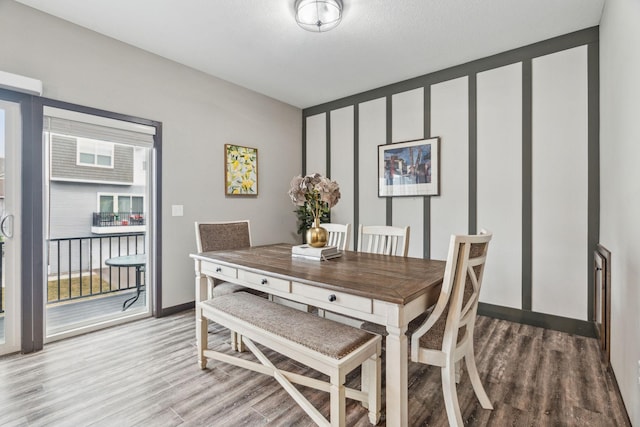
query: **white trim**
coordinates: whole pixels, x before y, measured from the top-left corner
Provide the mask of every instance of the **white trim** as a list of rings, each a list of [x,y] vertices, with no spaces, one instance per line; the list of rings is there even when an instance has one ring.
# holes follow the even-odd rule
[[[136,132],[151,135],[155,135],[157,131],[155,127],[99,116],[82,113],[74,111],[45,106],[43,112],[45,116],[53,117],[103,126],[108,127]]]
[[[43,92],[43,86],[42,81],[35,79],[11,73],[3,71],[0,71],[0,88],[8,89],[33,95],[41,96]]]
[[[128,182],[116,181],[93,180],[85,179],[63,178],[58,178],[50,177],[50,181],[72,182],[77,183],[94,183],[99,184],[118,185],[129,186],[133,185],[133,181]]]
[[[146,231],[146,225],[138,225],[134,226],[128,225],[126,226],[104,226],[106,227],[92,226],[90,231],[95,234],[106,234],[129,233],[137,233]]]

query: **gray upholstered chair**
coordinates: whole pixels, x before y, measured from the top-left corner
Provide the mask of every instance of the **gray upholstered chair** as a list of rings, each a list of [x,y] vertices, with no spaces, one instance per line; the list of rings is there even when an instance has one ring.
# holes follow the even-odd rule
[[[244,220],[240,221],[202,222],[195,222],[196,241],[198,253],[221,250],[228,250],[241,249],[251,247],[250,224],[249,220]],[[245,287],[232,283],[215,280],[210,280],[209,285],[209,298],[231,293],[246,289]]]
[[[492,235],[484,230],[478,235],[452,235],[440,296],[433,310],[424,322],[411,336],[411,361],[440,367],[444,399],[450,426],[463,426],[455,385],[460,379],[460,362],[464,357],[473,389],[482,407],[486,409],[493,409],[490,401],[481,383],[475,361],[473,342],[473,334],[487,251]]]
[[[349,249],[350,238],[351,228],[351,224],[324,223],[320,226],[326,229],[329,235],[327,245],[331,246],[335,246],[344,251]]]
[[[250,223],[248,219],[239,221],[201,222],[195,222],[195,229],[197,250],[199,253],[212,251],[241,249],[251,247]],[[237,284],[214,279],[208,277],[208,298],[213,298],[240,291],[247,290],[247,288]],[[243,351],[242,341],[240,336],[233,331],[230,331],[230,338],[232,348],[239,351]]]
[[[364,252],[380,254],[404,256],[408,256],[409,240],[409,235],[410,227],[382,226],[364,226],[360,223],[358,237],[358,252]]]

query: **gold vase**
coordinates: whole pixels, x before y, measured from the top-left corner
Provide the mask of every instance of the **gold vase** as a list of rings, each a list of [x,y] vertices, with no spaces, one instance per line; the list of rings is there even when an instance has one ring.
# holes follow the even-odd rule
[[[313,226],[307,230],[306,235],[306,240],[308,245],[318,248],[323,247],[327,244],[328,238],[328,231],[320,226],[319,218],[315,218]]]

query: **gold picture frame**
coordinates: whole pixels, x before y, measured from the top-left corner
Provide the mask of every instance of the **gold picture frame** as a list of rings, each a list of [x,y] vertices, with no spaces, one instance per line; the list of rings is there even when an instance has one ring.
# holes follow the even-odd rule
[[[247,147],[231,144],[225,144],[225,166],[224,170],[225,176],[225,195],[230,196],[258,196],[258,150],[255,148]]]

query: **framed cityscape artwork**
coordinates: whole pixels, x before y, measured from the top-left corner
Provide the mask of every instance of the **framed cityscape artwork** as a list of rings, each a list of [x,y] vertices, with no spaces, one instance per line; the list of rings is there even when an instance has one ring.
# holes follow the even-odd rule
[[[439,195],[439,137],[431,137],[433,138],[404,142],[382,145],[378,145],[378,181],[379,197],[410,196],[428,196]]]

